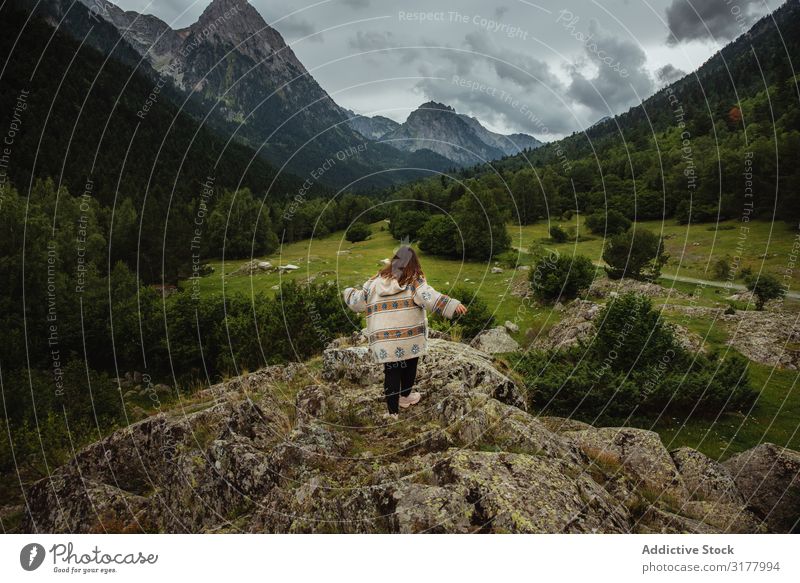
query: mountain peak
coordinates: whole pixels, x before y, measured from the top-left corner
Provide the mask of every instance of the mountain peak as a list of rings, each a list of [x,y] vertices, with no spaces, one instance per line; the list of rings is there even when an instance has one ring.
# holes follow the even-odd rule
[[[509,136],[495,133],[487,129],[475,118],[464,114],[460,114],[451,106],[431,100],[421,105],[409,115],[405,123],[391,131],[382,135],[380,139],[399,149],[413,152],[422,149],[427,149],[447,158],[460,166],[468,166],[516,154],[524,150],[538,147],[542,144],[532,136],[524,134],[513,134]],[[364,135],[374,139],[362,129],[362,123],[357,125],[351,122],[352,127]]]
[[[206,8],[197,21],[184,31],[190,35],[205,41],[233,45],[240,52],[259,62],[281,51],[279,56],[304,70],[279,33],[267,23],[255,8],[246,0],[213,0]]]
[[[451,113],[455,113],[455,109],[448,105],[431,100],[431,101],[424,103],[418,107],[416,111],[425,110],[439,110],[446,111]]]

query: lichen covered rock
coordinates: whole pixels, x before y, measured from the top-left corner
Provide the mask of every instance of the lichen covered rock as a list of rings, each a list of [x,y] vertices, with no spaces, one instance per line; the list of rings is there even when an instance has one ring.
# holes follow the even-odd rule
[[[424,397],[397,420],[385,420],[382,379],[365,357],[360,337],[332,342],[322,360],[322,375],[314,363],[269,367],[197,392],[191,401],[128,426],[81,450],[70,462],[26,489],[29,508],[21,527],[26,532],[190,532],[352,533],[737,532],[790,531],[797,520],[800,454],[771,445],[760,446],[721,465],[686,447],[668,454],[656,433],[632,428],[598,428],[570,419],[535,416],[526,411],[525,395],[503,363],[470,346],[434,338],[420,363],[416,388]]]

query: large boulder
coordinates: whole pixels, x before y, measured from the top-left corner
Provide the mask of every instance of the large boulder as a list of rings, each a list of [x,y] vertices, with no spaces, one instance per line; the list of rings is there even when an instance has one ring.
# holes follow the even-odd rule
[[[769,444],[736,457],[721,465],[685,447],[668,454],[655,433],[634,428],[595,428],[577,421],[552,417],[538,418],[526,412],[524,395],[503,362],[464,344],[432,339],[419,367],[417,387],[424,399],[395,419],[386,419],[381,382],[365,383],[347,368],[380,369],[363,358],[361,336],[332,343],[319,380],[315,363],[266,368],[200,391],[176,407],[128,426],[81,450],[70,462],[26,489],[27,512],[20,529],[26,532],[271,532],[275,533],[498,532],[754,532],[791,530],[797,515],[798,454]]]
[[[590,458],[607,465],[618,464],[620,468],[634,479],[638,488],[646,491],[648,497],[657,499],[664,498],[678,500],[686,499],[688,494],[681,476],[668,452],[655,432],[627,427],[617,428],[609,427],[565,433],[573,438],[582,451]]]
[[[509,334],[505,327],[497,327],[491,329],[482,331],[471,341],[470,345],[477,349],[490,354],[513,352],[520,349],[519,345]]]
[[[367,385],[379,383],[383,379],[382,367],[373,362],[368,346],[328,347],[323,353],[323,361],[322,378],[327,381],[345,380],[356,384]]]
[[[420,390],[430,390],[436,387],[441,387],[454,380],[459,381],[468,389],[473,389],[486,394],[504,403],[523,409],[527,409],[527,401],[523,391],[510,376],[502,372],[489,354],[464,344],[429,338],[427,353],[422,360],[418,369],[417,386]]]
[[[771,531],[780,533],[797,532],[800,519],[800,453],[769,443],[764,443],[728,459],[723,464],[730,472],[747,505],[763,520],[767,523]]]
[[[440,500],[468,516],[469,526],[462,520],[457,521],[459,532],[532,533],[628,532],[630,519],[627,509],[616,501],[599,485],[564,461],[529,455],[461,450],[451,450],[419,458],[411,467],[418,468],[417,478],[426,480],[412,491],[415,498]],[[432,507],[427,520],[405,518],[400,522],[427,525],[437,516],[437,509]],[[405,490],[400,488],[394,495],[399,499],[397,508],[406,508],[402,503]],[[468,511],[463,505],[468,502]]]
[[[672,458],[685,484],[691,498],[695,500],[712,502],[744,505],[744,500],[727,468],[696,450],[686,447],[682,447],[671,452]]]
[[[537,337],[534,343],[536,348],[549,350],[554,349],[567,348],[589,339],[595,332],[593,321],[602,307],[598,304],[584,300],[574,300],[566,309],[562,308],[565,313],[563,319],[555,324],[548,332],[546,336],[542,335]]]

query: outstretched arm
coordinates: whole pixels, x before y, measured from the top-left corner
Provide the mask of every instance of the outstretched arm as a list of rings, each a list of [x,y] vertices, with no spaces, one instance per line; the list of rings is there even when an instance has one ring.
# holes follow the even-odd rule
[[[369,286],[372,280],[368,280],[361,289],[349,287],[344,290],[343,294],[343,298],[348,307],[354,312],[359,313],[366,311],[367,302],[369,291]]]
[[[415,303],[426,310],[430,313],[438,313],[449,319],[461,314],[466,313],[466,307],[462,305],[459,301],[437,291],[423,279],[417,286],[413,298]]]

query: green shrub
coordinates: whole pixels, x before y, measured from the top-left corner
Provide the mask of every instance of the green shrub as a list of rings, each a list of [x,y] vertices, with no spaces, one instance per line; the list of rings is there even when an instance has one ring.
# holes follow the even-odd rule
[[[521,265],[529,264],[533,258],[531,254],[514,249],[510,249],[495,256],[494,258],[499,264],[501,266],[508,269],[515,269]]]
[[[568,241],[569,237],[568,232],[558,225],[552,225],[549,230],[549,234],[552,241],[556,243],[562,243]]]
[[[613,279],[619,279],[626,276],[634,279],[655,280],[660,276],[661,268],[669,258],[665,251],[665,246],[661,237],[647,230],[637,228],[637,230],[620,233],[612,237],[608,240],[602,257],[609,266],[606,270],[609,277]]]
[[[458,235],[456,226],[450,218],[444,215],[432,215],[418,231],[419,246],[421,250],[434,255],[440,255],[451,256],[456,254],[456,238]]]
[[[730,272],[731,268],[730,260],[726,257],[721,257],[716,260],[713,265],[713,274],[716,280],[722,280],[727,279]]]
[[[454,317],[450,324],[460,327],[460,332],[465,339],[473,338],[482,331],[494,327],[495,319],[485,301],[478,297],[476,291],[462,286],[457,286],[447,294],[463,303],[469,309],[465,315]],[[450,326],[441,315],[433,314],[432,319],[433,328],[446,331]]]
[[[646,298],[628,295],[617,299],[594,319],[597,333],[590,345],[579,345],[560,351],[527,353],[519,358],[517,369],[524,378],[532,408],[549,412],[569,414],[587,420],[613,424],[617,420],[628,421],[631,415],[648,417],[690,412],[694,415],[714,417],[725,411],[746,411],[754,404],[757,394],[749,385],[746,359],[738,355],[717,356],[690,355],[677,344],[670,328],[661,321],[658,313]]]
[[[592,349],[597,360],[605,362],[615,371],[629,371],[639,363],[646,365],[656,362],[664,354],[669,352],[680,353],[684,352],[675,341],[672,329],[662,320],[659,310],[653,309],[651,299],[639,294],[629,293],[611,300],[593,319],[596,334],[592,344]],[[613,353],[615,358],[608,358]]]
[[[632,223],[630,220],[617,210],[611,209],[606,213],[602,212],[595,213],[586,217],[586,226],[593,234],[603,234],[609,236],[615,235],[626,231],[631,227]]]
[[[360,242],[365,240],[372,234],[371,227],[365,223],[361,222],[356,222],[348,229],[345,236],[346,240],[352,243]]]
[[[763,310],[764,305],[771,300],[782,298],[786,293],[786,289],[777,278],[771,275],[763,273],[757,276],[749,275],[745,281],[748,290],[754,293],[756,301],[756,306],[757,310]]]
[[[467,193],[453,205],[453,216],[458,227],[458,231],[455,237],[455,255],[464,257],[476,261],[488,261],[491,257],[510,249],[511,239],[506,228],[506,214],[502,212],[498,206],[495,195],[488,191],[479,190],[473,193]]]
[[[389,225],[389,230],[393,237],[398,240],[405,240],[414,241],[418,239],[418,232],[431,216],[422,211],[411,210],[402,212],[393,217]]]
[[[595,275],[595,267],[589,258],[584,256],[567,256],[554,253],[539,260],[532,268],[529,274],[532,289],[535,296],[541,300],[550,301],[573,299],[583,290],[587,289],[591,284]]]

